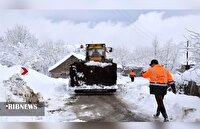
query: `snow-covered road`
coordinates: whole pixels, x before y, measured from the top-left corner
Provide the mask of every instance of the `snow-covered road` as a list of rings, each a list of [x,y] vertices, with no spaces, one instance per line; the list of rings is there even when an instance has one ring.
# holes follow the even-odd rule
[[[5,66],[0,65],[0,72],[6,75],[1,74],[0,79],[0,101],[5,102],[9,98],[14,101],[25,101],[24,97],[17,96],[18,92],[22,92],[22,94],[28,94],[30,90],[26,90],[28,87],[36,93],[40,93],[42,100],[46,102],[45,112],[45,116],[37,117],[19,117],[15,116],[11,117],[3,116],[5,117],[0,117],[1,122],[13,121],[11,122],[26,121],[46,121],[61,122],[68,121],[66,122],[75,121],[155,121],[152,117],[156,110],[156,104],[154,96],[149,94],[149,84],[148,80],[140,77],[136,77],[134,82],[131,82],[129,77],[126,77],[119,75],[118,76],[117,84],[119,88],[117,92],[113,95],[100,96],[96,95],[84,96],[74,95],[70,95],[67,87],[68,85],[68,79],[57,79],[48,77],[42,74],[30,69],[28,75],[24,76],[20,76],[20,66],[14,66],[9,68]],[[165,96],[164,102],[169,116],[173,121],[196,122],[200,121],[200,97],[191,96],[180,94],[174,94],[170,92]],[[14,87],[17,94],[15,94],[10,90]],[[163,117],[160,117],[159,121],[163,121]]]

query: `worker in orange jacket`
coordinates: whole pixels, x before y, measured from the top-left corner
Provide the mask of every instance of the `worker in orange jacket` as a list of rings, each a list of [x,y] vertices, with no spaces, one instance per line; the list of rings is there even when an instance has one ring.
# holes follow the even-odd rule
[[[132,69],[129,74],[130,77],[132,82],[134,82],[134,78],[136,75],[136,74]]]
[[[153,59],[150,64],[151,67],[145,72],[141,75],[145,78],[149,78],[150,80],[150,94],[154,94],[155,96],[156,101],[158,106],[157,107],[157,111],[155,115],[153,116],[156,118],[158,118],[161,112],[164,118],[164,122],[170,121],[168,119],[168,115],[167,115],[165,107],[163,101],[164,97],[167,93],[168,84],[169,85],[170,85],[172,89],[172,92],[176,94],[175,83],[169,70],[168,70],[161,65],[160,65],[156,59]]]

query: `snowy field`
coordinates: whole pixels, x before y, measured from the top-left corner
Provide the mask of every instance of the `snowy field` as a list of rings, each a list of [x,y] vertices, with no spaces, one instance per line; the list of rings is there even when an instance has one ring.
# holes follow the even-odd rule
[[[15,122],[26,121],[24,122],[31,121],[41,121],[62,122],[67,121],[65,122],[80,121],[82,120],[77,119],[76,114],[72,111],[72,107],[68,103],[73,100],[68,93],[67,89],[68,83],[68,79],[56,79],[48,77],[33,70],[29,69],[28,75],[22,76],[21,77],[20,72],[21,66],[14,66],[9,68],[5,66],[0,65],[0,89],[1,87],[0,94],[0,102],[5,102],[8,98],[12,100],[19,101],[24,101],[24,98],[20,96],[12,95],[12,93],[9,86],[12,84],[16,91],[19,92],[23,89],[18,87],[12,79],[17,76],[17,77],[22,79],[22,81],[25,86],[22,86],[26,93],[28,93],[27,86],[35,92],[40,94],[42,100],[48,105],[45,109],[45,116],[37,117],[0,117],[0,122],[6,122],[10,121]],[[117,81],[119,88],[116,94],[123,101],[128,104],[131,111],[148,117],[152,117],[156,110],[156,102],[154,96],[149,94],[149,90],[148,85],[149,84],[148,80],[140,77],[136,77],[135,82],[131,82],[129,77],[126,77],[118,75],[118,81]],[[168,93],[165,97],[164,101],[169,118],[173,121],[188,122],[200,122],[200,98],[194,96],[190,96],[178,94],[173,94],[172,92],[168,92]],[[10,80],[11,82],[6,85],[4,84],[5,80]],[[164,120],[160,116],[160,121]]]

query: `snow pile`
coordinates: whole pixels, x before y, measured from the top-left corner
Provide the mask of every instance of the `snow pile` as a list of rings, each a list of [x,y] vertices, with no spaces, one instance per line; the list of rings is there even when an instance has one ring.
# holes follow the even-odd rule
[[[186,71],[182,74],[182,79],[185,83],[186,80],[186,82],[190,81],[194,81],[198,84],[196,85],[200,85],[200,69],[194,68],[191,69]]]
[[[85,60],[85,56],[81,54],[73,53],[71,53],[69,54],[63,58],[63,59],[59,61],[54,65],[49,68],[48,71],[50,71],[54,69],[60,65],[72,56],[74,56],[78,59],[81,60]]]
[[[85,64],[85,65],[90,66],[98,66],[104,68],[104,67],[112,65],[111,63],[100,62],[90,61],[86,63]]]
[[[0,74],[1,72],[0,77],[0,102],[5,102],[7,98],[6,99],[7,91],[6,87],[3,86],[3,80],[6,80],[10,77],[15,74],[20,73],[20,69],[17,69],[13,67],[9,68],[5,66],[2,66],[0,63]]]
[[[119,95],[122,100],[130,105],[131,105],[130,110],[136,113],[152,118],[152,122],[153,120],[152,115],[156,113],[157,106],[156,103],[154,96],[149,94],[149,89],[148,84],[149,86],[149,81],[146,79],[140,77],[136,77],[134,82],[130,82],[130,78],[121,76],[118,80],[119,90]],[[169,93],[165,96],[164,102],[169,118],[172,118],[174,122],[175,121],[182,121],[193,122],[200,121],[200,101],[199,97],[176,94],[176,95],[171,92],[167,92]],[[160,118],[161,122],[163,119],[161,116]]]
[[[68,81],[69,83],[68,79],[64,79],[58,78],[59,79],[54,78],[51,78],[47,76],[30,69],[27,76],[24,76],[24,80],[26,81],[28,86],[29,86],[36,92],[40,92],[45,99],[47,99],[53,97],[55,95],[61,94],[65,94],[66,92],[66,88],[68,85]]]
[[[0,65],[0,102],[4,102],[7,100],[19,102],[30,101],[40,101],[45,102],[45,116],[38,117],[34,116],[30,117],[30,116],[17,117],[19,116],[5,117],[0,117],[0,122],[15,122],[20,121],[24,122],[49,121],[55,122],[55,121],[59,122],[64,121],[78,121],[77,117],[76,116],[72,111],[70,106],[66,105],[70,96],[67,92],[66,89],[67,84],[68,86],[68,79],[56,79],[48,77],[35,71],[31,69],[28,70],[28,74],[24,76],[20,75],[21,70],[21,66],[18,66],[8,67]]]
[[[21,66],[14,66],[9,68],[5,66],[0,65],[0,73],[5,73],[0,75],[0,88],[3,90],[0,90],[0,96],[5,96],[6,92],[5,88],[3,88],[3,80],[8,80],[8,78],[15,74],[19,74],[20,78],[23,79],[24,83],[25,81],[27,85],[28,86],[36,93],[40,93],[45,100],[46,100],[49,98],[50,98],[55,95],[65,94],[66,92],[66,86],[68,86],[68,79],[59,79],[51,78],[38,72],[31,69],[28,69],[28,74],[24,76],[20,75],[21,71]],[[1,101],[5,101],[5,97],[0,99]]]
[[[182,84],[182,80],[181,73],[177,72],[178,73],[175,73],[172,75],[174,80],[175,80],[176,84]]]
[[[12,76],[14,74],[20,73],[20,66],[11,67],[9,68],[6,66],[4,66],[0,64],[0,74],[1,72],[0,77],[0,83],[2,83],[2,80],[5,80]]]
[[[16,102],[31,102],[35,103],[39,102],[43,102],[43,100],[40,94],[38,93],[34,93],[34,92],[31,88],[27,86],[26,82],[21,78],[19,74],[16,74],[14,75],[7,80],[3,81],[3,83],[6,89],[6,94],[5,94],[6,96],[5,97],[7,101]]]

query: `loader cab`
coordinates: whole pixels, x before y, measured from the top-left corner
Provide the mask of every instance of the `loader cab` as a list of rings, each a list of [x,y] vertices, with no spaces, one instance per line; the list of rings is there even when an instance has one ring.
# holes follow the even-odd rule
[[[86,44],[86,61],[92,61],[101,62],[105,61],[106,57],[106,48],[105,44]]]

